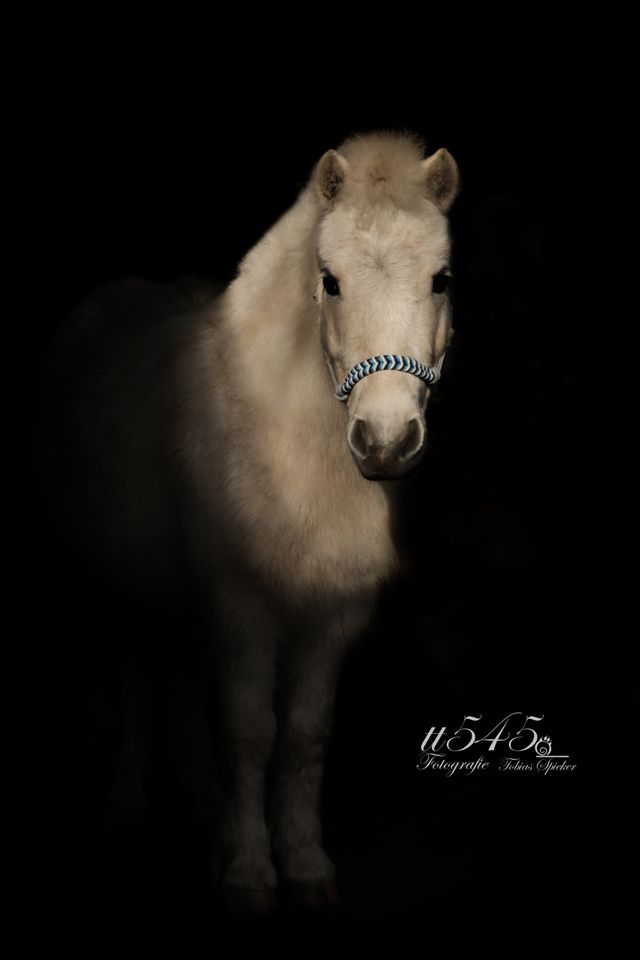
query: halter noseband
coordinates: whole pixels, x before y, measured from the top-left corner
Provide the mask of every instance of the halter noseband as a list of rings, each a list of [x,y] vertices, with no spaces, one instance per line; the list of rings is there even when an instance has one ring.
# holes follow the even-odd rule
[[[447,345],[436,364],[432,368],[416,358],[403,355],[377,355],[366,359],[358,363],[350,369],[342,383],[337,382],[332,360],[326,346],[324,326],[324,312],[322,301],[320,307],[320,322],[323,352],[335,389],[335,398],[342,402],[346,402],[356,384],[366,377],[373,373],[385,370],[393,370],[412,374],[431,386],[440,380],[442,367],[447,350],[454,331],[450,330]]]
[[[325,357],[331,373],[335,388],[335,396],[340,402],[345,402],[356,384],[367,376],[378,371],[389,370],[410,373],[428,384],[434,384],[440,379],[442,366],[446,350],[433,368],[417,359],[403,355],[380,355],[368,358],[356,364],[349,372],[341,384],[337,382],[331,360],[325,352]]]

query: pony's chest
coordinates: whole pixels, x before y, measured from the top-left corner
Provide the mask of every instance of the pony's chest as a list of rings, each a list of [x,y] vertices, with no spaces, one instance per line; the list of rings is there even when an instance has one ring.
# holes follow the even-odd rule
[[[262,489],[262,516],[269,519],[262,527],[257,552],[261,562],[278,581],[301,591],[318,588],[343,592],[374,587],[392,575],[397,566],[398,558],[391,531],[392,507],[388,497],[379,485],[363,479],[347,453],[346,457],[336,456],[322,460],[301,456],[294,465],[279,461],[277,469],[271,470],[268,487]]]

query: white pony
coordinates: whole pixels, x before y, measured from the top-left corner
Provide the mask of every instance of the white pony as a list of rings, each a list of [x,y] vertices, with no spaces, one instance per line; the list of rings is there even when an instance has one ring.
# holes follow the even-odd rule
[[[321,844],[320,796],[322,771],[340,664],[347,647],[369,623],[380,586],[398,571],[398,558],[391,531],[399,479],[415,466],[425,446],[425,408],[450,336],[450,307],[446,292],[450,252],[447,213],[459,187],[456,163],[443,148],[425,160],[420,142],[407,135],[380,133],[354,137],[322,157],[296,203],[245,257],[234,281],[219,298],[192,296],[133,280],[114,282],[81,306],[61,337],[52,364],[58,387],[51,387],[50,486],[66,534],[132,587],[157,596],[185,578],[198,585],[210,621],[230,794],[218,851],[219,878],[227,897],[253,910],[269,909],[278,880],[310,904],[335,897],[334,867]],[[273,794],[266,797],[265,771],[273,753],[275,768]]]

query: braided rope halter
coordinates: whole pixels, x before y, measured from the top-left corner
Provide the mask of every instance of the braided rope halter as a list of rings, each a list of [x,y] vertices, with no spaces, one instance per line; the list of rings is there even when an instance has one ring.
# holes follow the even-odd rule
[[[335,398],[342,402],[346,402],[356,384],[366,377],[376,372],[387,370],[394,370],[411,374],[430,385],[437,383],[441,376],[442,367],[446,353],[446,348],[435,365],[431,367],[414,357],[390,354],[371,357],[359,362],[350,369],[342,383],[337,380],[333,366],[332,360],[325,346],[323,338],[323,352],[335,389]],[[323,309],[321,304],[321,328],[324,323]]]
[[[338,384],[334,376],[334,384],[336,388],[335,396],[340,402],[345,402],[356,384],[370,374],[385,370],[395,370],[412,374],[428,384],[434,384],[441,378],[441,370],[444,359],[444,352],[435,366],[431,367],[416,358],[403,355],[378,355],[374,357],[370,357],[358,363],[351,369],[342,383]],[[333,375],[333,368],[329,359],[328,361],[330,369]]]

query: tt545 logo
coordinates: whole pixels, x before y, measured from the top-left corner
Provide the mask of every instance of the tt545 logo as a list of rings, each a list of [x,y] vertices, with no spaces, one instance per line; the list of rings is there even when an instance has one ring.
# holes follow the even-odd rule
[[[569,762],[569,753],[552,753],[552,741],[550,735],[541,733],[537,725],[543,721],[544,716],[528,715],[521,712],[513,712],[494,725],[482,724],[483,716],[465,715],[461,724],[457,729],[449,731],[446,726],[431,726],[421,742],[418,769],[444,772],[448,777],[458,772],[469,774],[486,771],[493,766],[501,771],[550,773],[573,771],[576,765]]]

